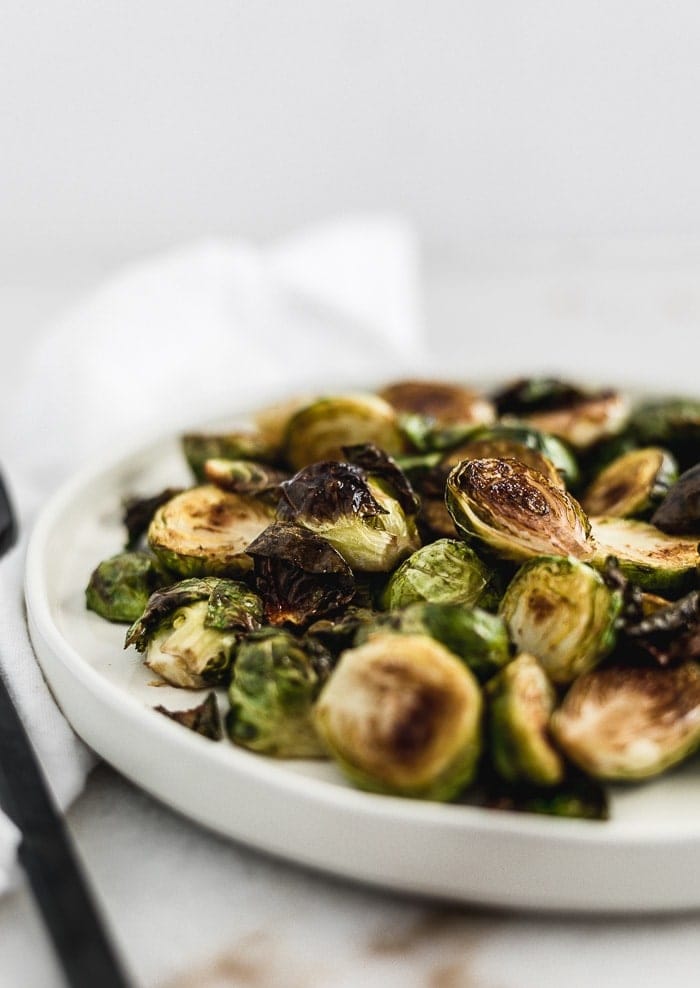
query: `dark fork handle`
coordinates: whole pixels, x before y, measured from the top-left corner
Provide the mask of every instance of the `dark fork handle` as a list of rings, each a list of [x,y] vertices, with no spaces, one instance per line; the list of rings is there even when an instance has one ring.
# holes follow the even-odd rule
[[[28,877],[37,903],[63,968],[67,984],[74,988],[127,988],[129,983],[107,938],[76,857],[70,837],[48,791],[44,777],[4,682],[0,674],[0,802],[22,834],[19,857]]]

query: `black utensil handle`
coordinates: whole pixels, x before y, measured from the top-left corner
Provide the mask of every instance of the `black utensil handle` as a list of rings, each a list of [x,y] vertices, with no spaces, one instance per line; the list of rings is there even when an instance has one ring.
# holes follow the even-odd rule
[[[19,857],[28,877],[37,903],[63,968],[67,984],[74,988],[129,988],[129,983],[105,932],[77,860],[70,837],[54,804],[35,754],[3,680],[0,674],[0,803],[22,834]]]

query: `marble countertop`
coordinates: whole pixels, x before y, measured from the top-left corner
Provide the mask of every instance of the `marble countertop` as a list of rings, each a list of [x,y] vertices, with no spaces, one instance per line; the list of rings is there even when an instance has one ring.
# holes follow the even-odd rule
[[[98,766],[67,818],[111,928],[137,983],[145,988],[354,988],[360,984],[374,988],[587,988],[665,985],[694,988],[700,968],[699,914],[628,919],[525,915],[419,901],[349,884],[280,862],[214,836],[158,804],[105,765]],[[497,373],[506,349],[510,365],[542,369],[542,353],[548,353],[550,367],[575,366],[583,375],[599,377],[601,365],[615,368],[610,377],[676,385],[693,382],[700,360],[700,242],[661,244],[614,244],[479,250],[457,262],[434,259],[428,268],[426,319],[436,364],[453,353],[465,375]],[[0,988],[51,988],[62,983],[28,893],[22,888],[0,900]],[[16,341],[67,305],[102,275],[99,266],[83,264],[59,275],[37,271],[0,284],[0,322]]]

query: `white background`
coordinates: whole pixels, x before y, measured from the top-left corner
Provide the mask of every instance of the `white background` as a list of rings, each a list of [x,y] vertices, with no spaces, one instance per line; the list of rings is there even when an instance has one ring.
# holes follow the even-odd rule
[[[559,0],[431,0],[198,0],[4,0],[0,6],[0,265],[7,273],[36,263],[65,264],[73,256],[113,260],[202,234],[219,233],[266,237],[344,210],[396,208],[415,220],[431,255],[457,254],[464,246],[485,239],[700,233],[700,7],[689,0],[593,0],[563,3]]]

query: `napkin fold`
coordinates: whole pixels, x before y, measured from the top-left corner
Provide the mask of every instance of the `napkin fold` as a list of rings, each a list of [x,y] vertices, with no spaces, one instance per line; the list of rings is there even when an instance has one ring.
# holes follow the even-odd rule
[[[261,394],[293,392],[300,386],[389,378],[407,371],[420,360],[421,344],[417,245],[412,229],[395,217],[353,217],[316,227],[268,247],[227,240],[205,241],[132,264],[103,285],[74,310],[27,341],[19,373],[13,365],[0,366],[0,462],[17,505],[22,535],[20,543],[0,564],[0,663],[60,807],[66,808],[82,788],[95,756],[74,734],[51,697],[31,649],[24,614],[22,580],[26,540],[37,512],[63,479],[104,451],[135,445],[152,434],[174,431],[258,402]],[[0,894],[16,881],[15,852],[19,834],[0,812]]]

